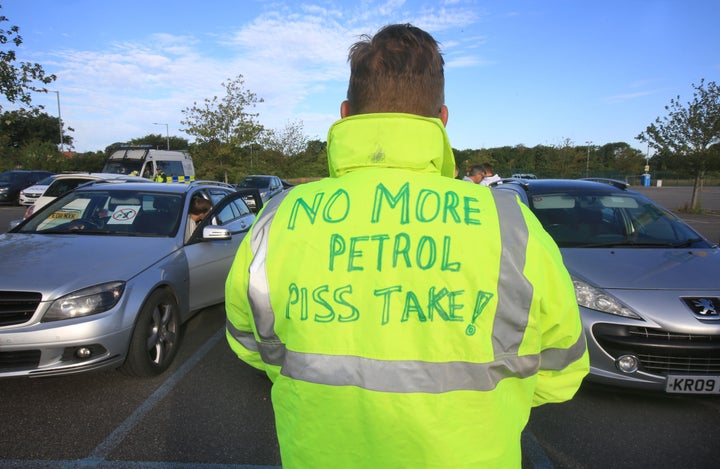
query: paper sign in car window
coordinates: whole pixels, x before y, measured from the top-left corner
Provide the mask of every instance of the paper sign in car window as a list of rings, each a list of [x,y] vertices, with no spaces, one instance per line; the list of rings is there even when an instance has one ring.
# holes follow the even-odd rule
[[[116,207],[107,223],[108,225],[113,224],[132,224],[140,209],[140,205],[120,205]]]
[[[48,218],[52,219],[73,220],[79,218],[79,213],[77,212],[61,211],[57,211],[49,216]]]

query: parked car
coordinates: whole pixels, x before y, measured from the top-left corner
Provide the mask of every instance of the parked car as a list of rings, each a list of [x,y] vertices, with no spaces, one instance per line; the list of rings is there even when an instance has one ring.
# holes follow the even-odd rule
[[[506,180],[492,190],[513,192],[528,206],[560,248],[565,263],[572,277],[587,339],[591,366],[589,380],[619,386],[678,393],[720,394],[720,249],[672,213],[619,181],[561,180]]]
[[[235,186],[239,189],[255,189],[259,191],[263,203],[265,203],[284,189],[282,181],[279,177],[270,175],[247,175]],[[248,205],[251,209],[256,209],[253,199],[248,195],[245,200]]]
[[[52,172],[39,170],[11,170],[0,173],[0,203],[16,205],[20,204],[20,192],[24,189],[29,187],[41,180],[53,174]]]
[[[35,184],[20,191],[19,198],[19,204],[28,206],[29,205],[33,205],[36,200],[41,196],[56,177],[58,175],[51,175],[39,181]]]
[[[536,175],[531,173],[514,173],[516,174],[512,174],[511,178],[520,179],[537,179]]]
[[[223,302],[225,280],[238,247],[256,217],[242,200],[243,193],[226,184],[199,181],[187,184],[172,184],[116,180],[95,182],[84,185],[52,201],[13,229],[0,236],[0,257],[4,260],[0,274],[0,376],[44,376],[77,373],[116,366],[132,376],[149,376],[162,373],[170,364],[180,346],[180,325],[201,309]],[[212,200],[213,208],[185,243],[184,238],[190,200],[198,196]]]
[[[126,180],[144,182],[148,180],[137,176],[132,176],[124,174],[104,173],[66,173],[53,176],[55,178],[43,192],[26,211],[24,218],[29,217],[32,213],[64,193],[74,189],[79,185],[96,180]]]

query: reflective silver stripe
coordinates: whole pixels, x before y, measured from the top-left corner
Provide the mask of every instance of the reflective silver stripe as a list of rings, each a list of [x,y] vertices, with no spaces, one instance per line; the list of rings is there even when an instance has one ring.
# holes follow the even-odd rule
[[[460,390],[491,391],[501,380],[507,378],[525,378],[535,374],[539,364],[539,355],[515,356],[488,363],[454,362],[394,361],[372,359],[354,356],[340,356],[309,354],[288,351],[281,373],[293,379],[334,386],[357,386],[361,388],[376,391],[405,393],[420,392],[433,394]]]
[[[517,356],[527,325],[533,291],[533,287],[523,274],[529,233],[520,206],[514,195],[492,190],[498,212],[502,250],[498,286],[498,306],[493,326],[493,344],[496,360],[491,363],[402,361],[380,360],[354,356],[311,354],[286,350],[284,345],[274,331],[275,314],[272,310],[267,279],[266,262],[269,229],[279,204],[287,193],[273,197],[255,223],[250,240],[253,258],[249,268],[249,280],[248,295],[260,342],[255,344],[265,363],[282,366],[281,374],[291,378],[321,384],[343,386],[351,385],[371,390],[390,392],[417,392],[438,393],[456,390],[493,390],[502,379],[510,377],[525,378],[534,375],[539,368],[552,370],[561,369],[581,357],[585,349],[584,335],[569,349],[549,349],[538,355]],[[241,333],[235,334],[229,324],[228,329],[238,341],[251,351],[253,338]]]
[[[236,328],[229,319],[226,322],[226,329],[234,339],[244,347],[250,351],[257,352],[259,349],[253,333],[248,331],[243,331]]]
[[[516,354],[522,341],[527,324],[533,292],[533,287],[523,273],[525,264],[528,239],[528,231],[526,223],[515,195],[508,192],[491,190],[494,198],[498,213],[502,249],[498,285],[498,304],[493,326],[493,342],[494,356],[498,358],[504,354]]]
[[[581,332],[579,337],[575,344],[566,349],[558,348],[550,349],[546,349],[541,352],[540,369],[545,370],[562,370],[574,362],[581,358],[587,349],[586,338],[583,332]]]
[[[288,193],[282,192],[271,199],[265,206],[262,212],[253,225],[250,243],[253,254],[253,259],[249,267],[248,297],[258,335],[261,341],[258,347],[263,362],[272,365],[282,365],[285,352],[284,345],[274,332],[274,313],[271,305],[267,277],[266,264],[268,237],[271,223],[280,203]]]

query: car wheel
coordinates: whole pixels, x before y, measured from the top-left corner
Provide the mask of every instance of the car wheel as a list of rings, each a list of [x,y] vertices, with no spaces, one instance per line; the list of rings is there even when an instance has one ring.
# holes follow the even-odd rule
[[[132,376],[144,377],[158,375],[167,369],[175,357],[180,344],[180,320],[177,302],[173,295],[166,290],[157,290],[149,296],[139,315],[131,340],[125,363],[121,366],[121,371]]]

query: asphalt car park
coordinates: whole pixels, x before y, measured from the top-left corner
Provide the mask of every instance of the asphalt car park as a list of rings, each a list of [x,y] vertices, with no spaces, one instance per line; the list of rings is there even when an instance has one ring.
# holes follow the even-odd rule
[[[183,326],[183,344],[169,369],[161,375],[137,380],[111,370],[39,379],[7,378],[0,381],[0,429],[4,437],[0,448],[0,467],[36,468],[77,467],[249,468],[279,467],[280,461],[275,435],[268,379],[235,358],[224,340],[224,310],[217,306],[201,310]],[[587,383],[571,402],[534,408],[523,441],[523,468],[714,468],[720,455],[720,447],[713,443],[720,438],[720,403],[716,396],[690,396],[631,390]],[[17,207],[0,207],[0,232],[23,211]],[[688,191],[677,191],[678,202],[662,203],[671,208],[683,207]],[[712,207],[704,191],[703,206]]]

